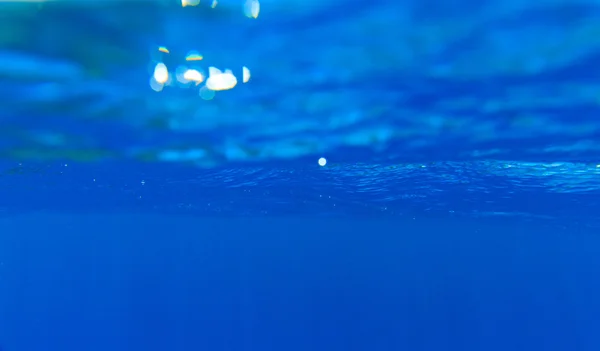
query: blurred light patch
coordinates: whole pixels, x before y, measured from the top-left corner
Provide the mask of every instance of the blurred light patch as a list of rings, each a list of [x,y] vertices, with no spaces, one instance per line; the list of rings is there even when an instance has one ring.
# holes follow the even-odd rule
[[[207,152],[202,149],[191,149],[189,150],[165,150],[161,152],[157,155],[158,160],[163,161],[170,162],[193,161],[201,159],[207,156]]]
[[[170,53],[168,49],[166,47],[162,46],[160,46],[158,50],[161,52],[168,54]]]
[[[175,72],[176,80],[180,83],[184,84],[188,84],[189,82],[190,81],[185,78],[185,73],[187,72],[189,68],[187,66],[181,65],[182,66],[178,66]]]
[[[158,63],[155,67],[153,77],[155,81],[161,84],[166,84],[169,78],[169,73],[165,64],[163,63]]]
[[[204,77],[202,73],[197,70],[193,69],[188,69],[184,72],[183,77],[184,79],[189,82],[195,82],[197,86],[198,85],[204,81]]]
[[[164,86],[164,84],[157,82],[154,77],[151,77],[150,80],[150,85],[151,89],[157,92],[159,92],[163,90]]]
[[[251,76],[250,71],[247,67],[244,66],[243,69],[243,83],[247,83],[250,79]]]
[[[320,157],[322,158],[319,158],[318,162],[319,166],[323,167],[324,166],[326,165],[327,161],[324,157]]]
[[[209,76],[206,82],[206,87],[211,90],[216,91],[229,90],[233,88],[237,85],[237,78],[233,75],[232,71],[227,69],[223,73],[218,69],[214,67],[209,67]]]
[[[259,14],[260,10],[260,4],[258,0],[246,0],[245,4],[244,5],[244,13],[246,17],[251,18],[257,18]]]
[[[205,86],[204,86],[200,88],[199,92],[199,96],[204,100],[211,100],[213,99],[215,95],[215,91],[211,90]]]
[[[218,2],[217,0],[213,0],[211,5],[211,9],[212,7],[213,9],[217,6]]]
[[[185,61],[199,61],[203,59],[203,56],[196,51],[190,51],[187,55],[185,59],[187,60]]]
[[[200,2],[200,0],[182,0],[181,3],[182,3],[182,7],[191,6],[197,6]]]

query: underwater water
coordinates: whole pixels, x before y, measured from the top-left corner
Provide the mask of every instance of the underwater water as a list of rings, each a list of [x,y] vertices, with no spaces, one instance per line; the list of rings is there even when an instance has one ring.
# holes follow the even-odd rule
[[[600,1],[482,1],[228,0],[82,1],[0,1],[0,351],[29,350],[599,350],[600,343],[600,166]]]

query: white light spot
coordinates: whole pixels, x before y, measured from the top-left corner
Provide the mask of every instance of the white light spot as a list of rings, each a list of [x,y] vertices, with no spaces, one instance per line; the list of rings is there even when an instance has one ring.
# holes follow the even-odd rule
[[[181,65],[177,67],[175,71],[175,74],[177,81],[183,84],[185,84],[189,83],[189,80],[185,79],[184,74],[185,76],[185,73],[188,69],[189,68],[183,65]]]
[[[259,14],[260,10],[260,5],[258,0],[246,0],[245,4],[244,5],[244,14],[249,18],[257,18]]]
[[[217,0],[213,0],[211,5],[211,9],[212,8],[214,9],[217,5],[218,4]]]
[[[151,77],[150,80],[150,85],[151,89],[157,92],[159,92],[163,90],[164,86],[164,84],[157,82],[154,77]]]
[[[237,79],[233,74],[231,70],[226,69],[223,73],[218,69],[214,67],[209,67],[209,76],[206,82],[206,87],[211,90],[218,91],[231,89],[237,85]]]
[[[200,71],[193,69],[189,69],[184,72],[183,77],[186,81],[192,81],[197,83],[195,84],[199,84],[204,81],[204,77]]]
[[[250,71],[247,67],[244,66],[243,69],[243,83],[247,83],[250,79],[251,76]]]
[[[155,67],[153,76],[157,83],[164,84],[169,80],[169,73],[165,64],[163,63],[158,63]]]
[[[324,157],[320,157],[322,158],[319,158],[318,163],[321,167],[325,166],[327,162],[327,161]]]

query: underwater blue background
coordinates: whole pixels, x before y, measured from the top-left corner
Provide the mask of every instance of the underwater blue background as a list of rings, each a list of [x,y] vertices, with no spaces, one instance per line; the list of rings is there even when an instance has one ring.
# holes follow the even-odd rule
[[[370,220],[344,220],[304,218],[255,219],[202,219],[186,217],[37,215],[2,220],[2,268],[1,333],[6,349],[45,350],[188,350],[193,349],[238,350],[374,349],[379,350],[531,350],[594,350],[599,343],[598,252],[598,234],[572,229],[552,230],[534,225],[482,221]]]
[[[187,1],[160,0],[143,2],[57,0],[52,2],[0,2],[0,351],[147,350],[599,350],[600,346],[600,83],[600,3],[596,1],[354,1],[260,0],[260,14],[248,10],[255,0]],[[222,91],[209,88],[210,67],[235,75],[237,84]],[[203,76],[202,82],[184,77],[191,69]],[[252,73],[245,83],[243,66]]]

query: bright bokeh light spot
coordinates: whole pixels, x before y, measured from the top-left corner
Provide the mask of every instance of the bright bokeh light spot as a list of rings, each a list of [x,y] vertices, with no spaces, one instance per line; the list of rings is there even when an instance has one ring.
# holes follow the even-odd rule
[[[177,67],[175,71],[175,74],[177,81],[183,84],[185,84],[189,83],[189,79],[188,81],[184,76],[188,69],[189,68],[183,65],[181,65]]]
[[[259,14],[260,10],[260,5],[258,0],[246,0],[245,4],[244,5],[244,14],[249,18],[257,18]]]
[[[169,73],[165,64],[163,63],[158,63],[155,67],[153,77],[155,81],[161,84],[165,84],[169,79]]]
[[[150,85],[151,89],[157,92],[159,92],[163,90],[164,86],[164,84],[157,82],[155,78],[151,76],[150,81]]]
[[[231,89],[237,85],[237,79],[233,74],[231,70],[226,70],[222,72],[218,69],[214,67],[209,67],[209,76],[206,82],[206,87],[211,90],[218,91]]]
[[[246,67],[244,65],[243,70],[243,83],[247,83],[250,79],[251,75],[250,74],[250,70]]]
[[[323,167],[324,166],[326,165],[327,161],[324,157],[320,157],[322,158],[319,158],[318,162],[319,166]]]
[[[204,81],[204,77],[200,71],[193,69],[189,69],[184,72],[183,77],[186,81],[192,81],[196,83],[196,86]]]
[[[182,7],[191,6],[197,6],[200,2],[200,0],[182,0],[181,3],[182,3]]]
[[[212,8],[214,9],[217,5],[218,4],[217,0],[213,0],[211,5],[211,9]]]
[[[203,56],[201,55],[196,51],[190,51],[187,55],[186,57],[186,61],[199,61],[203,59]]]
[[[169,50],[165,47],[164,46],[160,46],[158,50],[161,52],[169,54]]]

